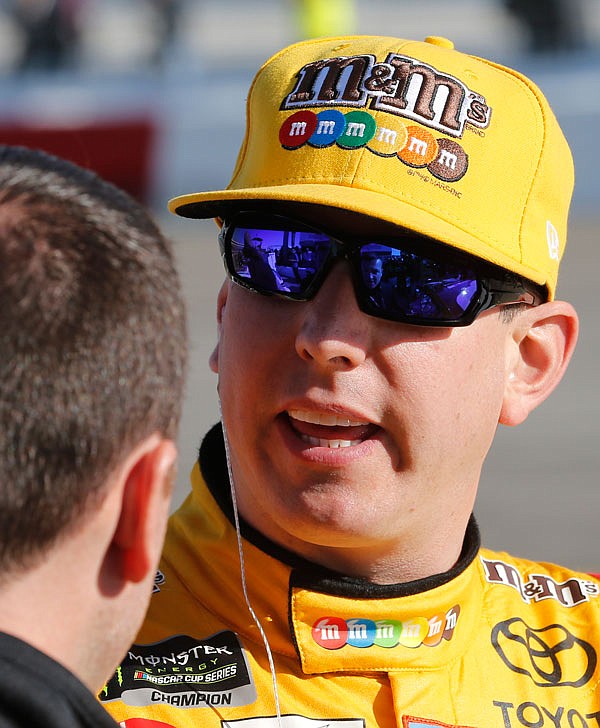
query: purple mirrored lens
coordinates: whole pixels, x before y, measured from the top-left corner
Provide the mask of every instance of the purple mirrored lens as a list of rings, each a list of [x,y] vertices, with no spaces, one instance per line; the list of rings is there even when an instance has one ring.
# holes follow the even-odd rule
[[[297,294],[301,298],[330,251],[331,238],[317,232],[263,229],[236,227],[231,242],[231,254],[234,270],[238,277],[247,280],[252,286],[264,292]]]
[[[371,243],[360,246],[360,274],[369,307],[385,311],[388,316],[397,312],[403,316],[441,320],[452,320],[460,318],[478,295],[478,281],[475,272],[454,265],[451,260],[437,260],[383,244]]]

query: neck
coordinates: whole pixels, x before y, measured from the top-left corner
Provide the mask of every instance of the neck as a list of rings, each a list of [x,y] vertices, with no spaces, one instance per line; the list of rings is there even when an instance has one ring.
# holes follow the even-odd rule
[[[18,637],[61,664],[92,690],[96,687],[93,673],[89,666],[94,662],[88,661],[88,667],[84,668],[85,660],[82,655],[82,646],[89,642],[90,634],[86,632],[89,620],[84,605],[78,595],[77,580],[81,578],[81,573],[71,575],[68,563],[63,571],[55,569],[56,563],[47,561],[23,572],[9,577],[10,581],[0,586],[0,630]]]
[[[127,643],[120,633],[128,623],[126,616],[121,620],[113,619],[120,605],[127,609],[128,590],[119,577],[115,576],[118,570],[112,562],[106,528],[96,522],[103,520],[95,514],[93,518],[67,535],[27,568],[5,574],[0,584],[0,630],[18,637],[61,664],[76,676],[94,693],[98,692],[122,656],[114,646]]]
[[[377,549],[341,548],[307,548],[304,543],[298,547],[282,539],[270,538],[245,521],[241,521],[241,531],[243,536],[263,551],[295,568],[323,567],[327,571],[333,572],[348,578],[376,585],[402,584],[440,575],[456,568],[460,570],[472,560],[480,545],[479,529],[472,516],[467,525],[458,530],[452,539],[439,528],[434,540],[430,537],[425,546],[420,549],[412,542],[409,548],[402,548],[401,544],[394,547],[386,544]]]

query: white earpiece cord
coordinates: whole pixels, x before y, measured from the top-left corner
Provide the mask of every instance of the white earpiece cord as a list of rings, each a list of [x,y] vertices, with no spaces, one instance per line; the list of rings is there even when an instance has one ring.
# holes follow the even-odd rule
[[[245,565],[237,502],[231,463],[229,445],[227,434],[222,415],[220,397],[219,400],[219,411],[223,432],[227,465],[233,509],[236,534],[240,566],[241,584],[245,602],[248,610],[261,635],[265,648],[270,668],[272,678],[276,715],[279,728],[282,728],[282,724],[279,699],[277,679],[272,653],[268,639],[258,618],[252,606],[248,595],[245,572]]]

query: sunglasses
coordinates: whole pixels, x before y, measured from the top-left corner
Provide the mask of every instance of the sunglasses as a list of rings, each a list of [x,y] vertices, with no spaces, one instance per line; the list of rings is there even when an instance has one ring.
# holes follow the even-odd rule
[[[536,306],[545,300],[542,288],[501,268],[481,263],[474,258],[411,231],[401,231],[392,238],[346,237],[343,241],[325,232],[284,216],[252,212],[241,212],[225,221],[218,238],[227,273],[234,282],[254,292],[296,301],[308,301],[314,297],[336,261],[345,258],[350,264],[357,304],[364,313],[387,320],[423,326],[468,326],[483,311],[498,305],[523,303]]]

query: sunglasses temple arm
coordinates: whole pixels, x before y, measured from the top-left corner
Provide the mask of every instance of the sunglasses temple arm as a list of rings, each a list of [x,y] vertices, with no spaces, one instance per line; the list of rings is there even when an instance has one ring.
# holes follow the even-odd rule
[[[494,288],[489,291],[489,297],[493,300],[494,305],[524,303],[528,305],[539,305],[545,300],[540,294],[529,289],[523,289],[519,291],[514,288]]]

